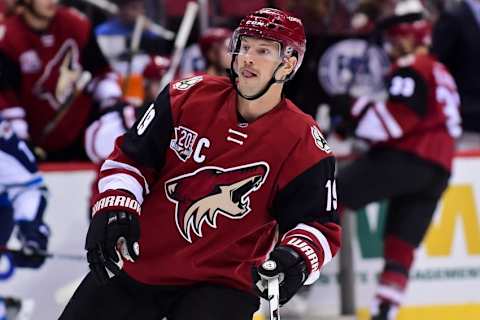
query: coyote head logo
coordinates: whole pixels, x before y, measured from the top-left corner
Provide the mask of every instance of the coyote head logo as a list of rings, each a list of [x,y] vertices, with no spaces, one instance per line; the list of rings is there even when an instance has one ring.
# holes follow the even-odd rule
[[[211,228],[217,228],[216,221],[218,213],[231,219],[241,219],[251,211],[249,195],[259,189],[267,178],[269,167],[266,162],[258,162],[242,166],[227,169],[211,166],[203,167],[192,173],[173,178],[165,183],[165,189],[167,197],[170,201],[176,204],[176,224],[180,233],[188,242],[192,242],[191,230],[199,237],[202,237],[202,226],[205,221]]]
[[[72,97],[75,91],[83,70],[80,64],[80,55],[77,43],[71,39],[67,39],[65,42],[55,55],[46,65],[42,75],[35,83],[33,89],[34,94],[38,97],[49,102],[50,106],[56,110],[57,110]]]

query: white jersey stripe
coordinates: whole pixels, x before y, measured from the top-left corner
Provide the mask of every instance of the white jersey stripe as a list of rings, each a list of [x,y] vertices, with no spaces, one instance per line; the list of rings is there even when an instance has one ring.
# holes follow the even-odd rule
[[[404,293],[401,291],[394,289],[393,287],[380,284],[376,290],[376,294],[382,297],[387,298],[398,304],[402,304],[404,297]]]
[[[236,134],[244,138],[247,138],[248,136],[247,134],[231,129],[229,129],[228,132],[234,134]]]
[[[374,108],[370,108],[360,120],[355,131],[355,135],[361,138],[367,139],[374,142],[382,141],[386,141],[389,137],[388,133],[377,113]]]
[[[402,128],[400,126],[397,122],[394,117],[388,110],[385,104],[386,103],[376,103],[375,107],[379,115],[383,121],[388,130],[391,137],[396,138],[400,138],[403,134]]]
[[[123,173],[117,173],[101,178],[98,183],[99,192],[103,192],[110,189],[121,189],[126,190],[132,193],[141,205],[143,201],[143,189],[139,182],[133,177],[127,174]]]
[[[101,167],[100,171],[104,171],[114,169],[121,169],[130,171],[136,174],[142,178],[144,182],[145,195],[149,193],[149,187],[146,179],[140,171],[136,168],[130,165],[120,162],[112,160],[106,160]]]
[[[352,107],[351,112],[352,115],[356,117],[359,116],[362,111],[368,106],[371,101],[369,98],[365,97],[359,97],[361,98],[357,99]]]

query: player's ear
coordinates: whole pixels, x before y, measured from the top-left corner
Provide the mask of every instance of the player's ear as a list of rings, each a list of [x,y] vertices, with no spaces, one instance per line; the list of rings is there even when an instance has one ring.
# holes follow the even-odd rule
[[[289,56],[291,57],[286,57],[284,60],[282,69],[282,75],[281,79],[285,79],[287,76],[293,72],[298,62],[298,59],[294,56]]]

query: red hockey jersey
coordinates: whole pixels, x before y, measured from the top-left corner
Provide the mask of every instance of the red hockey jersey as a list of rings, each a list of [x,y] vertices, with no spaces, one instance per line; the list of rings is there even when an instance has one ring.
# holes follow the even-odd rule
[[[2,27],[0,42],[0,62],[2,66],[0,81],[0,110],[6,119],[26,118],[29,128],[30,137],[34,143],[41,146],[48,151],[62,149],[81,136],[92,110],[92,99],[86,94],[84,89],[89,79],[109,71],[109,65],[98,47],[89,21],[75,10],[60,7],[46,31],[40,32],[35,31],[28,27],[20,15],[9,18]],[[58,122],[51,131],[45,128],[59,113],[63,113]]]
[[[388,96],[387,101],[373,103],[367,98],[359,98],[352,109],[352,114],[360,118],[356,130],[356,135],[376,142],[375,147],[390,147],[414,154],[421,158],[434,163],[450,171],[454,150],[454,138],[461,136],[461,121],[459,113],[459,97],[455,83],[453,79],[445,67],[430,55],[418,54],[399,59],[393,66],[387,82]]]
[[[312,118],[303,113],[286,98],[273,109],[249,124],[238,119],[236,104],[237,95],[227,78],[198,76],[171,84],[144,113],[130,130],[117,140],[114,152],[102,165],[99,186],[101,192],[110,189],[129,190],[142,203],[140,257],[136,263],[125,262],[125,271],[143,284],[186,285],[199,282],[222,284],[246,290],[252,289],[251,267],[264,261],[277,241],[293,247],[310,262],[308,284],[318,279],[320,267],[332,259],[340,245],[340,229],[336,211],[335,158]],[[311,245],[308,250],[294,242],[295,238],[306,239]]]

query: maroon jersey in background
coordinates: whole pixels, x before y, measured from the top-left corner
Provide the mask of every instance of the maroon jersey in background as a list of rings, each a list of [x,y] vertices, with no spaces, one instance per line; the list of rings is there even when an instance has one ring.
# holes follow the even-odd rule
[[[6,20],[0,43],[0,53],[2,66],[2,75],[0,83],[0,109],[8,120],[26,117],[30,137],[34,143],[49,151],[56,151],[64,148],[80,137],[92,112],[92,98],[83,91],[77,93],[75,87],[80,82],[84,72],[88,70],[93,78],[107,73],[110,69],[97,44],[89,20],[73,9],[59,7],[48,29],[42,32],[37,32],[29,28],[20,16],[14,16]],[[66,111],[57,126],[46,135],[45,128],[62,109]],[[19,129],[25,131],[23,135],[27,136],[25,127]],[[63,109],[66,104],[70,106]]]
[[[264,260],[277,241],[294,246],[292,236],[308,238],[315,250],[308,255],[318,260],[309,271],[308,285],[317,279],[320,267],[332,259],[339,247],[340,233],[336,211],[335,158],[312,118],[304,114],[290,100],[284,99],[273,109],[251,123],[243,122],[237,114],[236,104],[237,94],[227,78],[198,76],[174,83],[160,94],[157,99],[131,129],[117,141],[114,153],[103,163],[99,185],[100,192],[110,189],[123,189],[129,191],[142,203],[145,194],[151,193],[142,204],[141,224],[140,257],[135,263],[125,263],[125,270],[130,276],[141,282],[150,284],[177,285],[207,282],[226,285],[248,291],[252,289],[251,268]]]
[[[379,102],[372,104],[368,98],[360,98],[353,107],[352,112],[355,117],[361,115],[356,131],[357,136],[371,140],[378,143],[373,147],[387,147],[402,150],[439,165],[450,172],[454,151],[454,138],[459,137],[462,131],[460,126],[459,103],[460,103],[455,82],[445,67],[431,56],[424,54],[416,54],[399,59],[393,66],[388,81],[387,87],[389,96],[385,103]]]

